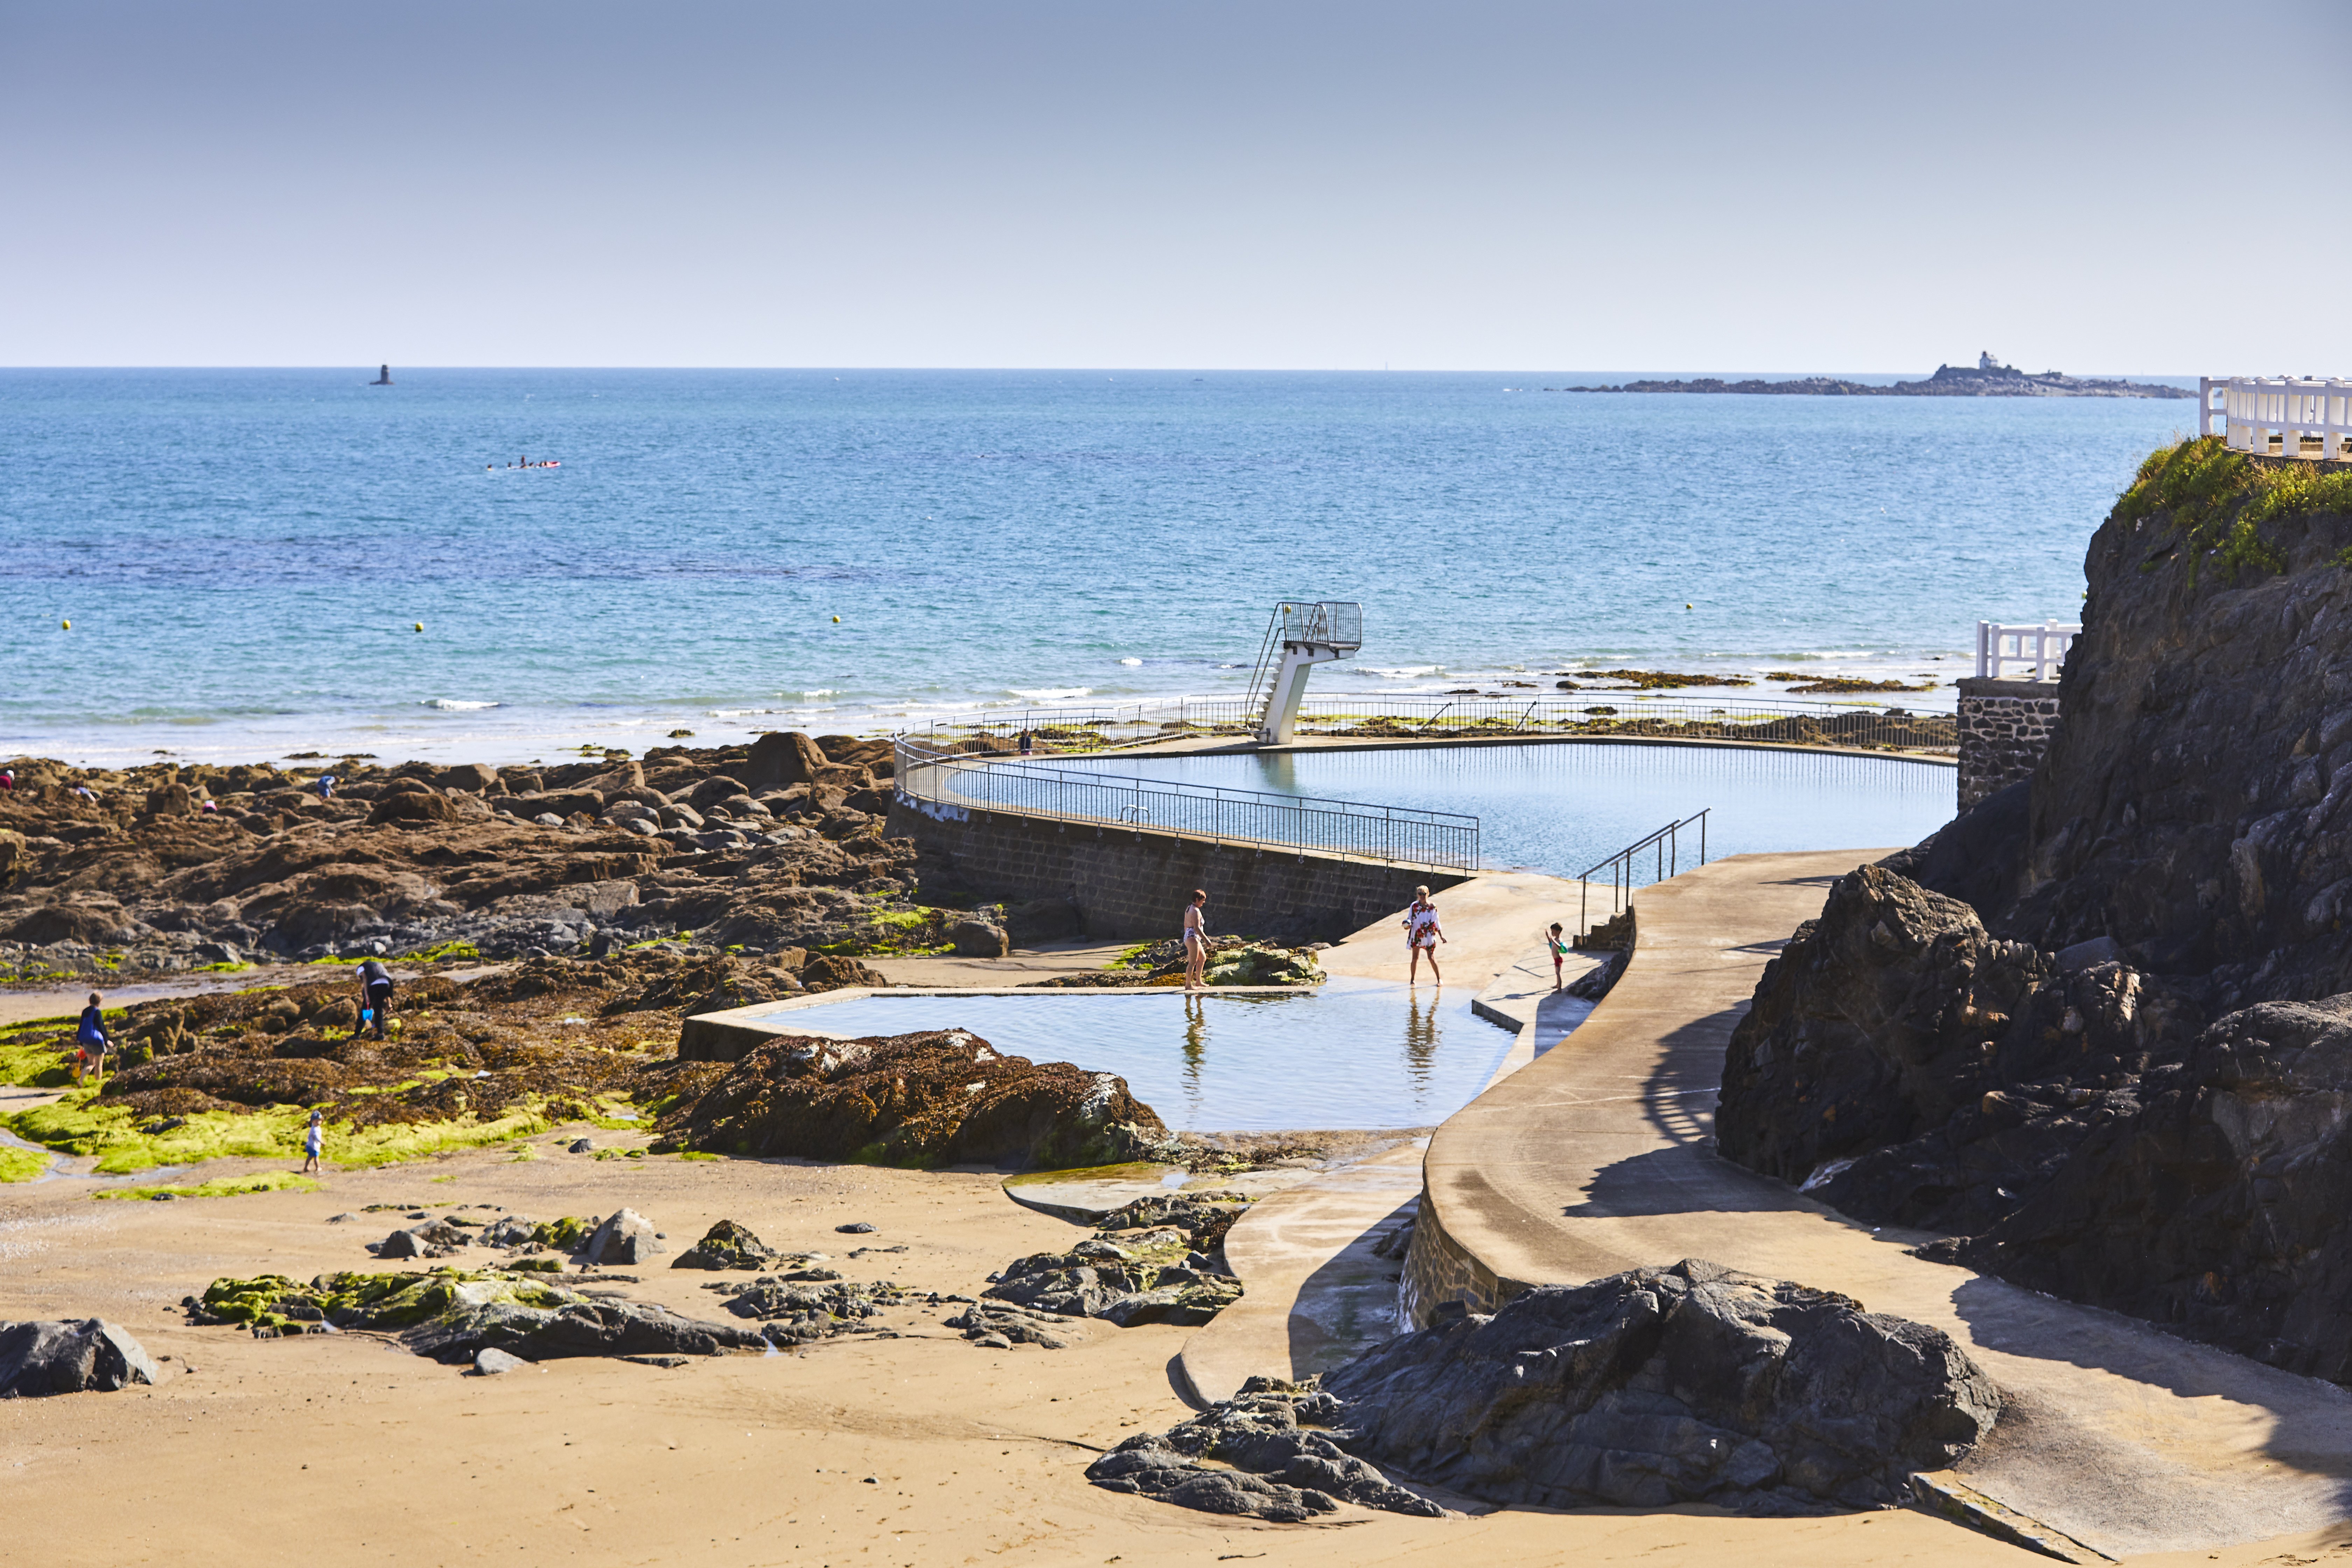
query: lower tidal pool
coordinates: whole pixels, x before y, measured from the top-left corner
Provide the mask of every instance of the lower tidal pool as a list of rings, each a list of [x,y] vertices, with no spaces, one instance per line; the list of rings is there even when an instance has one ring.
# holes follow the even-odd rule
[[[1472,986],[1433,988],[1337,975],[1313,994],[1270,995],[1185,994],[1178,989],[1043,992],[1031,995],[874,995],[765,1016],[814,1032],[851,1037],[951,1028],[969,1030],[1004,1053],[1117,1074],[1173,1129],[1205,1131],[1432,1127],[1482,1091],[1516,1038],[1471,1013]]]

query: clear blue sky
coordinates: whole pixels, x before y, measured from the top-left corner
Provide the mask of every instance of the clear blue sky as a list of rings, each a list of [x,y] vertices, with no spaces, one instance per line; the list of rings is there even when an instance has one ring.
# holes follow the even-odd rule
[[[2166,0],[1629,4],[1255,0],[691,5],[213,0],[204,5],[0,0],[0,363],[21,364],[1149,366],[1919,371],[1990,348],[2018,363],[2080,372],[2352,374],[2352,317],[2342,307],[2352,212],[2338,188],[2352,130],[2352,6],[2327,0],[2242,5]]]

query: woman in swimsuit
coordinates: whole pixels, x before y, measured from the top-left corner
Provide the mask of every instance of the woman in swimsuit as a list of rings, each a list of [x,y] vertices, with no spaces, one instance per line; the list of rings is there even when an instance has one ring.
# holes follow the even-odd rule
[[[1440,927],[1438,915],[1429,899],[1429,890],[1426,886],[1416,887],[1416,896],[1405,917],[1411,963],[1410,984],[1417,984],[1418,967],[1423,953],[1427,954],[1434,983],[1442,984],[1435,947],[1446,940]]]
[[[1184,912],[1182,939],[1186,963],[1185,991],[1205,987],[1204,969],[1208,950],[1203,911],[1206,895],[1204,890],[1196,889]]]

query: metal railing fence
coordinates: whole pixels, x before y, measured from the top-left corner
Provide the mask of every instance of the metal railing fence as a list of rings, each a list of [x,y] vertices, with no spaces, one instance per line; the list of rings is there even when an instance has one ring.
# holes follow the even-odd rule
[[[1367,739],[1469,739],[1521,735],[1655,737],[1896,751],[1952,752],[1958,744],[1954,715],[1874,704],[1780,701],[1585,690],[1574,693],[1416,697],[1337,693],[1310,697],[1301,704],[1300,734]],[[1025,731],[1041,752],[1093,752],[1187,736],[1249,736],[1259,720],[1258,708],[1244,698],[1181,699],[1114,706],[992,710],[936,718],[921,730],[906,731],[944,750],[968,742],[1010,751]]]
[[[1704,808],[1688,818],[1670,824],[1588,868],[1580,879],[1580,918],[1577,942],[1580,945],[1593,930],[1589,920],[1589,894],[1596,873],[1606,868],[1612,872],[1612,919],[1630,904],[1634,887],[1635,859],[1645,851],[1654,852],[1653,885],[1678,873],[1678,833],[1696,825],[1698,829],[1698,865],[1706,863],[1706,829],[1710,808]]]
[[[1217,843],[1317,852],[1357,858],[1475,871],[1479,868],[1479,818],[1464,815],[1112,775],[935,746],[905,735],[895,742],[895,789],[910,801],[959,809],[993,811],[1055,821],[1187,835]]]

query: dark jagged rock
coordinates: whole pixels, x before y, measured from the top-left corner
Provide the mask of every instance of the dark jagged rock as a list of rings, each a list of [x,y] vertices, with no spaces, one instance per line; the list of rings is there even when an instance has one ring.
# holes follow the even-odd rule
[[[809,1270],[784,1277],[760,1279],[746,1284],[713,1286],[726,1297],[726,1310],[739,1317],[761,1321],[767,1342],[780,1345],[806,1344],[848,1333],[888,1332],[870,1321],[887,1308],[901,1305],[908,1298],[891,1280],[880,1280],[866,1285],[847,1283],[831,1270]]]
[[[1163,1434],[1139,1434],[1090,1465],[1086,1475],[1098,1486],[1208,1512],[1294,1523],[1333,1511],[1343,1502],[1410,1515],[1439,1518],[1444,1510],[1431,1500],[1391,1482],[1374,1466],[1343,1449],[1328,1427],[1339,1415],[1339,1403],[1312,1386],[1254,1376],[1240,1394]]]
[[[975,1302],[963,1311],[942,1320],[942,1326],[961,1331],[964,1339],[993,1348],[1007,1348],[1015,1343],[1032,1343],[1045,1349],[1066,1348],[1066,1322],[1049,1315],[1004,1305]]]
[[[2195,1008],[2159,983],[2113,963],[2066,974],[2029,945],[1989,937],[1971,909],[1875,865],[1837,881],[1818,921],[1808,922],[1767,968],[1750,1011],[1735,1029],[1727,1058],[1717,1142],[1725,1156],[1787,1182],[1864,1219],[1975,1234],[1992,1225],[2047,1183],[2092,1128],[2126,1110],[2137,1077],[2195,1022]]]
[[[2352,1325],[2333,1310],[2347,1186],[2332,1110],[2345,1088],[2339,1041],[2352,998],[2352,623],[2341,607],[2352,530],[2342,482],[2296,463],[2258,465],[2208,438],[2156,452],[2089,544],[2084,625],[2060,680],[2063,721],[2031,782],[1990,798],[1917,847],[1845,881],[1767,973],[1727,1061],[1718,1132],[1724,1153],[1807,1188],[1852,1215],[1957,1232],[1925,1250],[2050,1292],[2142,1315],[2284,1366],[2352,1382]],[[1967,914],[1906,883],[1905,876],[1968,901]]]
[[[1121,1079],[1061,1063],[1039,1063],[999,1054],[982,1039],[961,1030],[853,1040],[785,1037],[751,1048],[732,1064],[679,1064],[674,1101],[659,1121],[660,1147],[919,1165],[978,1163],[1017,1168],[1063,1169],[1146,1159],[1171,1137],[1154,1111],[1133,1098]]]
[[[680,1255],[672,1264],[673,1268],[730,1269],[757,1270],[772,1267],[780,1255],[747,1228],[729,1219],[716,1222],[697,1245]]]
[[[2099,1124],[2046,1188],[1979,1238],[1942,1245],[1932,1254],[2017,1281],[2179,1327],[2296,1373],[2352,1383],[2352,1136],[2343,1109],[2352,1102],[2352,995],[2314,1003],[2267,1003],[2228,1015],[2204,1032],[2185,1061],[2151,1069],[2137,1087],[2136,1105]]]
[[[1849,1298],[1686,1260],[1670,1268],[1638,1269],[1579,1287],[1540,1286],[1488,1317],[1470,1315],[1390,1340],[1313,1384],[1252,1379],[1240,1395],[1165,1434],[1133,1437],[1087,1471],[1100,1484],[1189,1506],[1276,1520],[1300,1520],[1340,1502],[1431,1515],[1437,1506],[1390,1480],[1400,1474],[1496,1504],[1563,1508],[1601,1506],[1654,1509],[1699,1502],[1754,1514],[1800,1514],[1890,1507],[1907,1498],[1910,1474],[1954,1465],[1995,1425],[2000,1404],[1993,1385],[1945,1333],[1906,1320],[1865,1313]],[[1204,1460],[1255,1479],[1220,1483]]]
[[[283,1276],[220,1279],[187,1304],[192,1321],[202,1324],[245,1323],[260,1338],[302,1332],[306,1324],[395,1332],[411,1352],[452,1364],[469,1363],[486,1347],[536,1361],[582,1355],[710,1354],[764,1350],[768,1342],[759,1333],[732,1325],[684,1318],[656,1305],[589,1298],[557,1286],[501,1272],[442,1269],[425,1274],[335,1274],[320,1276],[305,1287]]]
[[[115,1392],[135,1384],[151,1384],[158,1380],[158,1367],[141,1344],[120,1326],[99,1318],[76,1321],[39,1321],[0,1323],[0,1399],[84,1392]]]
[[[1491,1501],[1567,1507],[1596,1504],[1651,1508],[1698,1501],[1768,1514],[1886,1507],[1908,1496],[1908,1475],[1955,1464],[1993,1426],[2001,1403],[1991,1383],[1943,1331],[1903,1319],[1868,1313],[1849,1298],[1686,1260],[1667,1268],[1641,1268],[1579,1287],[1538,1287],[1488,1318],[1472,1317],[1389,1341],[1323,1379],[1348,1426],[1347,1449],[1393,1469]]]
[[[995,1276],[983,1297],[1052,1315],[1101,1319],[1124,1327],[1154,1322],[1192,1327],[1208,1321],[1244,1294],[1240,1281],[1208,1266],[1204,1256],[1215,1250],[1248,1201],[1237,1193],[1139,1198],[1102,1219],[1094,1236],[1066,1252],[1033,1254],[1013,1261]]]

